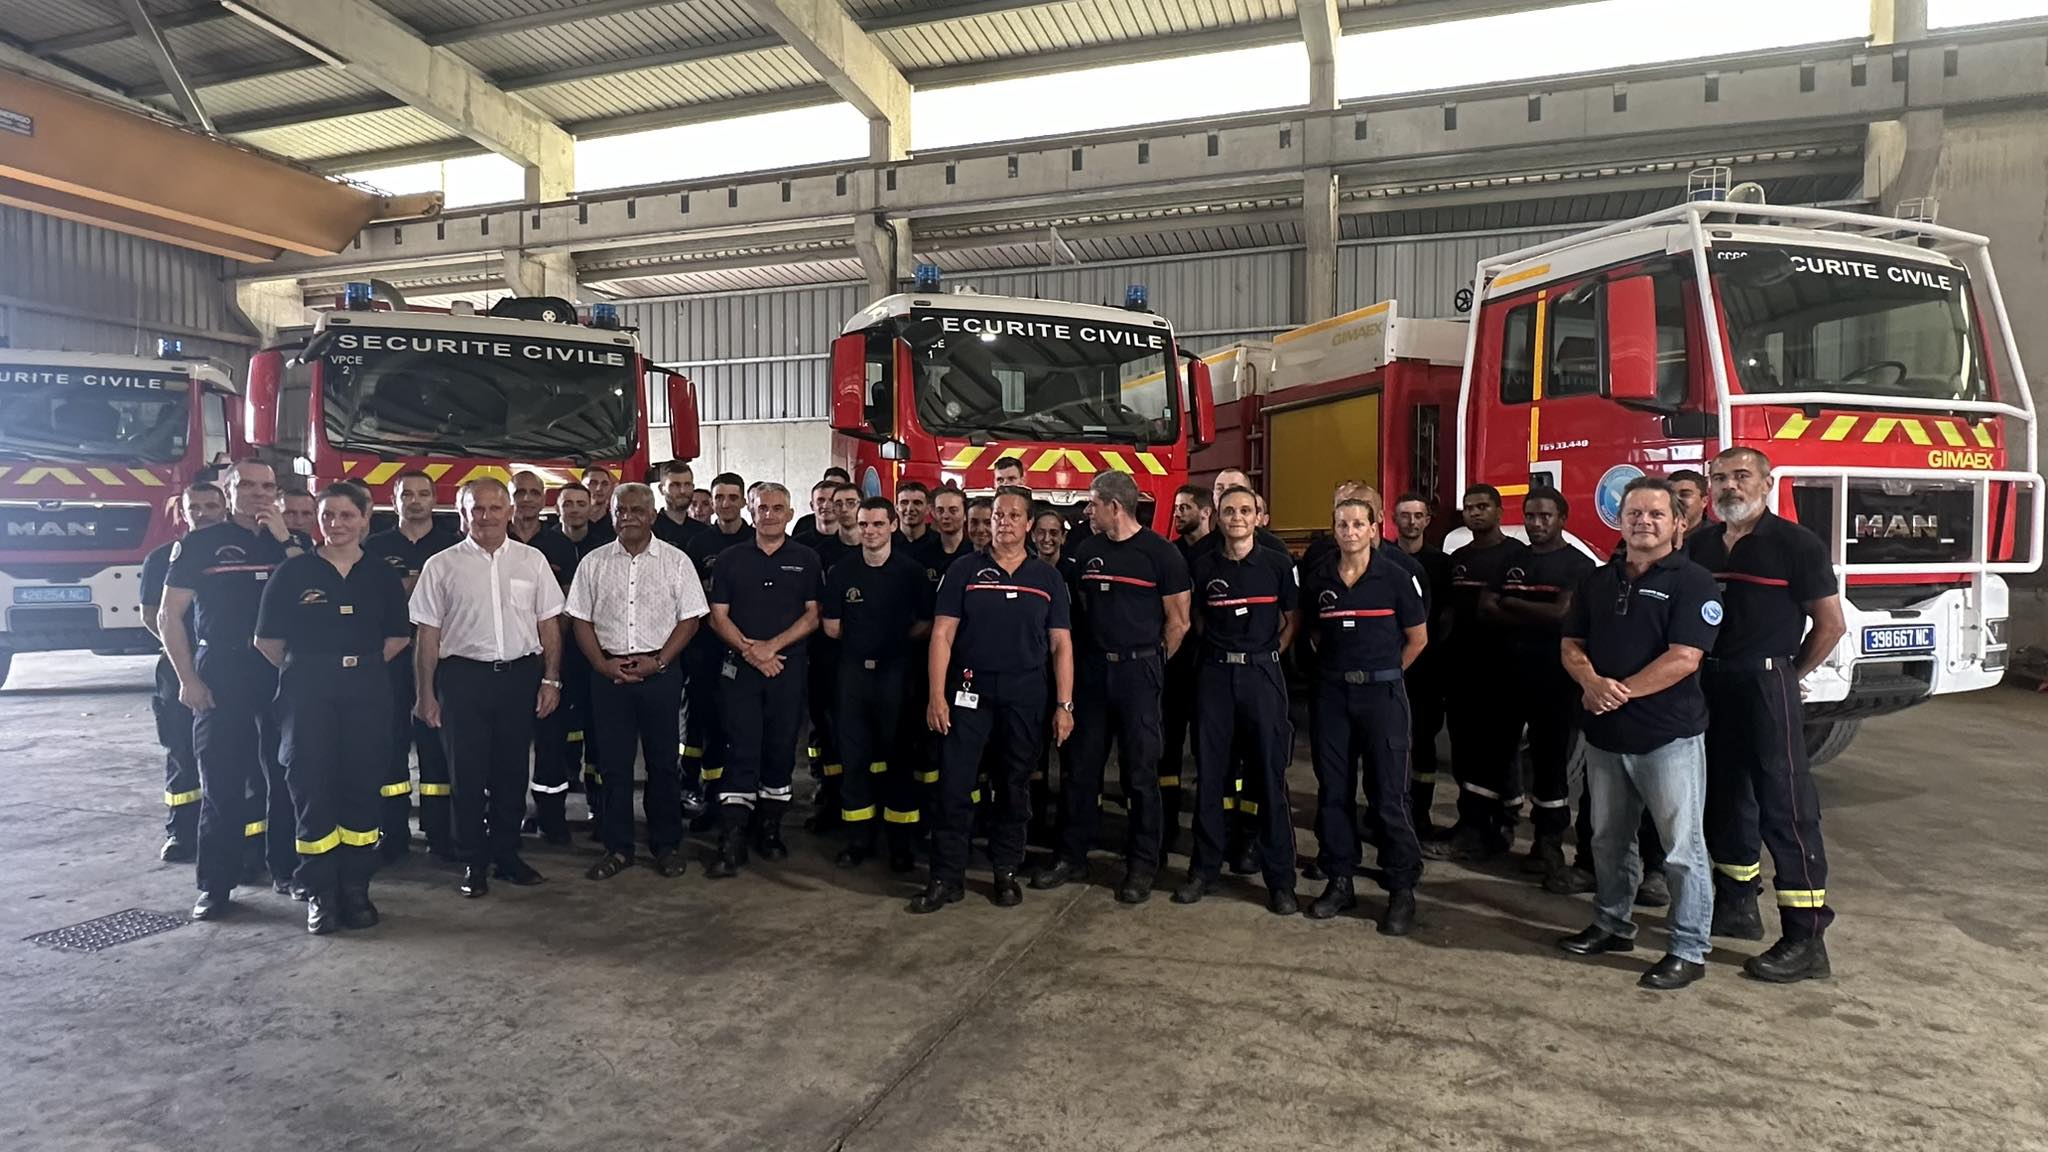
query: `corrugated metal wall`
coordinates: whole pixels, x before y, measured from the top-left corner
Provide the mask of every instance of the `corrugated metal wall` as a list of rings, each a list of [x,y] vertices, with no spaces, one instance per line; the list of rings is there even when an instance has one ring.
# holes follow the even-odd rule
[[[241,371],[253,343],[233,309],[233,263],[227,259],[0,205],[0,334],[14,347],[152,355],[159,337],[182,338],[186,354],[216,356]]]
[[[1401,315],[1423,318],[1456,318],[1464,314],[1459,307],[1459,293],[1471,286],[1477,261],[1523,247],[1567,236],[1580,229],[1551,230],[1348,244],[1339,249],[1339,309],[1346,311],[1391,298],[1399,300]]]

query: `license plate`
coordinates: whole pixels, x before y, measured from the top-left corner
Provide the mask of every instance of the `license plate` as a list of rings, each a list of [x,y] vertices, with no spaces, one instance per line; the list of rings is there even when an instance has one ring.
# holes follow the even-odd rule
[[[1866,627],[1862,632],[1861,651],[1862,655],[1899,655],[1932,653],[1935,647],[1935,626],[1915,624]]]
[[[13,602],[18,605],[35,604],[91,604],[91,588],[84,586],[44,586],[40,587],[19,587],[13,590]]]

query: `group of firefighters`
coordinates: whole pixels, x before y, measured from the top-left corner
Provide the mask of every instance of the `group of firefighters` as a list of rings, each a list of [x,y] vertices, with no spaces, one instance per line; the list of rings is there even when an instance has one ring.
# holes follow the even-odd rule
[[[357,481],[283,497],[268,465],[242,462],[182,494],[187,534],[144,565],[144,603],[164,642],[155,707],[166,758],[167,862],[196,862],[198,920],[228,915],[235,886],[263,882],[306,901],[312,933],[376,924],[369,877],[411,850],[413,808],[430,854],[463,867],[462,894],[543,880],[520,855],[522,832],[569,844],[567,793],[581,788],[604,854],[585,874],[602,882],[637,862],[633,799],[640,794],[648,867],[680,876],[687,830],[709,835],[708,877],[788,855],[783,833],[803,731],[817,787],[812,829],[839,838],[838,866],[929,867],[909,911],[929,914],[963,898],[972,842],[983,840],[996,906],[1087,878],[1106,800],[1124,810],[1118,902],[1146,902],[1190,815],[1189,865],[1171,900],[1193,905],[1231,874],[1261,873],[1271,912],[1297,914],[1296,876],[1324,881],[1305,915],[1326,920],[1354,908],[1363,842],[1377,849],[1381,934],[1411,932],[1424,858],[1480,862],[1509,852],[1526,800],[1535,834],[1521,868],[1556,893],[1597,892],[1595,926],[1559,943],[1576,954],[1632,949],[1631,904],[1672,905],[1672,950],[1641,982],[1670,989],[1699,978],[1709,935],[1760,940],[1761,845],[1772,849],[1783,938],[1746,968],[1774,982],[1826,975],[1824,855],[1799,722],[1799,683],[1842,634],[1833,576],[1812,533],[1768,512],[1769,461],[1737,448],[1698,471],[1636,481],[1624,497],[1624,542],[1603,566],[1574,545],[1565,497],[1541,488],[1523,497],[1525,541],[1502,532],[1500,493],[1474,484],[1461,502],[1470,541],[1448,555],[1432,544],[1430,500],[1401,495],[1387,539],[1380,494],[1360,482],[1336,488],[1330,528],[1297,561],[1267,528],[1263,501],[1235,469],[1175,493],[1171,540],[1144,526],[1149,510],[1129,474],[1096,476],[1083,523],[1033,496],[1015,459],[998,462],[993,496],[901,482],[894,500],[864,495],[836,468],[810,490],[811,514],[796,522],[787,488],[722,472],[702,489],[685,461],[625,485],[600,466],[553,490],[532,471],[462,487],[459,531],[436,521],[431,477],[401,472],[385,494],[397,525],[371,533],[374,494]],[[1290,793],[1290,675],[1307,686],[1317,855],[1298,861]],[[1457,822],[1432,826],[1437,733],[1449,723]],[[1574,861],[1566,862],[1571,762],[1583,742],[1586,771]],[[1104,796],[1112,746],[1121,795]],[[1026,875],[1027,842],[1050,850]]]

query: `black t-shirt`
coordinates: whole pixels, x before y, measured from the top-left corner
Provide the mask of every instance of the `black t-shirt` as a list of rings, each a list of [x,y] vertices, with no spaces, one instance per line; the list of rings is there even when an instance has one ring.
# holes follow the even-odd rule
[[[384,639],[412,636],[406,595],[399,577],[390,567],[365,555],[344,575],[314,551],[287,559],[265,584],[257,616],[255,636],[286,641],[287,663],[309,656],[354,656],[381,664]]]
[[[1504,537],[1500,543],[1485,547],[1469,543],[1451,554],[1450,631],[1448,641],[1451,646],[1467,654],[1494,653],[1511,640],[1511,629],[1483,617],[1479,607],[1480,595],[1485,589],[1500,585],[1507,568],[1526,552],[1526,545],[1511,537]]]
[[[887,561],[879,566],[869,564],[857,551],[831,570],[820,605],[822,618],[841,621],[840,651],[843,659],[856,661],[904,658],[913,648],[908,632],[916,621],[931,619],[934,593],[921,564],[892,549]]]
[[[1504,600],[1516,600],[1540,604],[1555,604],[1573,591],[1596,566],[1591,558],[1568,544],[1548,551],[1525,550],[1505,567],[1493,589]],[[1547,668],[1561,665],[1560,646],[1561,622],[1518,621],[1512,628],[1512,646],[1518,660]]]
[[[950,551],[945,550],[939,533],[934,529],[928,531],[918,540],[911,544],[910,557],[925,566],[928,582],[936,589],[952,565],[962,557],[972,553],[973,549],[965,534],[960,537],[958,547]]]
[[[829,575],[844,559],[861,551],[859,543],[847,544],[835,534],[816,538],[815,543],[805,542],[818,555],[822,572]]]
[[[403,580],[416,580],[428,558],[460,542],[462,535],[437,524],[417,541],[408,540],[398,528],[372,534],[363,541],[364,555],[385,564]]]
[[[1362,577],[1348,587],[1341,578],[1339,558],[1334,558],[1302,578],[1302,601],[1316,628],[1318,667],[1324,676],[1336,677],[1351,671],[1373,672],[1398,671],[1406,642],[1405,629],[1426,623],[1426,610],[1416,578],[1406,569],[1387,561],[1376,548]]]
[[[1756,659],[1796,656],[1803,643],[1807,621],[1804,605],[1840,593],[1836,577],[1824,543],[1810,530],[1766,511],[1757,525],[1736,543],[1732,557],[1725,543],[1726,524],[1705,525],[1687,544],[1687,556],[1710,572],[1719,585],[1726,613],[1713,654],[1724,659]]]
[[[657,512],[654,518],[653,536],[681,550],[687,551],[689,543],[704,532],[713,531],[709,525],[687,518],[676,522],[665,509]]]
[[[710,603],[727,605],[732,623],[745,636],[762,642],[780,634],[803,616],[807,605],[818,600],[822,583],[816,552],[787,538],[772,555],[762,550],[754,539],[720,553],[709,597]],[[800,653],[804,646],[801,640],[784,655]]]
[[[950,616],[960,621],[951,651],[955,668],[985,672],[1012,672],[1045,667],[1049,652],[1049,629],[1071,629],[1068,589],[1052,566],[1028,554],[1014,572],[1005,572],[988,552],[969,552],[953,562],[940,583],[934,608],[934,616]]]
[[[1436,546],[1425,543],[1416,553],[1408,554],[1396,544],[1396,548],[1422,571],[1425,601],[1429,610],[1429,634],[1433,643],[1445,635],[1449,626],[1449,609],[1452,597],[1452,566],[1449,556]]]
[[[555,527],[543,524],[531,539],[521,539],[515,530],[509,533],[510,538],[525,544],[541,552],[562,589],[565,593],[573,581],[576,569],[584,553]]]
[[[1582,641],[1594,670],[1602,676],[1621,681],[1650,665],[1674,644],[1714,651],[1722,610],[1711,573],[1675,552],[1651,566],[1637,580],[1630,581],[1625,562],[1610,562],[1589,573],[1574,593],[1561,635]],[[1655,694],[1634,698],[1613,712],[1596,716],[1586,712],[1581,718],[1586,739],[1595,746],[1614,753],[1639,754],[1705,731],[1707,719],[1704,697],[1696,673]]]
[[[1188,547],[1184,553],[1189,564],[1202,554],[1219,549],[1223,541],[1221,529],[1213,529],[1201,539]],[[1254,531],[1254,540],[1257,547],[1269,548],[1291,556],[1286,541],[1264,527],[1256,527]]]
[[[1232,560],[1220,548],[1203,552],[1190,568],[1193,612],[1202,625],[1201,643],[1204,650],[1222,653],[1262,653],[1276,650],[1284,614],[1297,610],[1299,594],[1298,578],[1292,560],[1286,553],[1254,545],[1244,560]]]
[[[1190,591],[1188,569],[1178,550],[1149,528],[1142,528],[1120,543],[1103,534],[1092,535],[1074,555],[1073,580],[1090,648],[1100,651],[1125,651],[1163,644],[1165,615],[1162,598]]]
[[[177,542],[172,540],[154,549],[145,557],[139,576],[140,592],[140,603],[147,617],[154,619],[162,602],[163,592],[170,565],[171,556]],[[192,612],[189,608],[185,615],[184,622],[189,634],[193,628]]]
[[[588,523],[588,531],[584,543],[584,554],[616,539],[616,529],[608,513],[600,517],[594,515]]]
[[[751,543],[755,534],[752,526],[743,521],[737,531],[728,534],[714,524],[705,532],[699,534],[683,549],[697,567],[700,579],[708,589],[720,558],[725,551],[740,544]]]
[[[209,645],[245,649],[253,639],[258,607],[264,587],[277,567],[286,560],[285,546],[265,531],[245,529],[231,520],[193,531],[174,544],[165,586],[190,590],[194,595],[191,619],[195,640]]]

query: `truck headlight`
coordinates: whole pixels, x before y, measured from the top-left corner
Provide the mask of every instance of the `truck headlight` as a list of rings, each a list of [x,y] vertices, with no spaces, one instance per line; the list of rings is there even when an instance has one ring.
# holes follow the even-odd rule
[[[1988,647],[2000,647],[2006,645],[2007,641],[2008,618],[1995,618],[1985,621],[1986,643]]]

